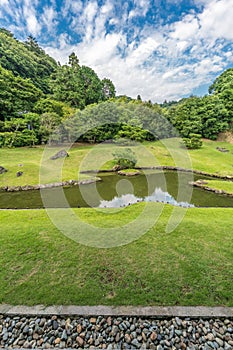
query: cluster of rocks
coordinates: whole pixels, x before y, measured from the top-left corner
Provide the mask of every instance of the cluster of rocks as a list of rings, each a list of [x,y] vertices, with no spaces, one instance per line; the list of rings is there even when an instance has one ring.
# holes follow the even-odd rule
[[[0,174],[2,174],[8,171],[7,169],[2,166],[0,166]],[[16,174],[16,177],[19,177],[23,175],[23,172],[22,171],[18,171]],[[21,164],[18,166],[23,166]]]
[[[94,178],[85,179],[81,180],[71,180],[60,182],[53,183],[47,184],[28,185],[20,186],[6,186],[0,187],[0,192],[17,192],[21,191],[38,190],[53,188],[57,187],[72,186],[84,185],[94,183],[100,181],[102,181],[102,179],[98,177],[94,177]]]
[[[173,318],[161,318],[123,317],[112,316],[105,317],[101,316],[95,317],[77,317],[71,318],[59,316],[45,317],[34,317],[12,316],[12,317],[0,315],[0,348],[41,348],[46,349],[53,348],[116,349],[146,349],[157,350],[170,349],[193,350],[197,349],[210,350],[214,349],[227,350],[233,349],[233,319],[221,319],[213,318],[209,319]]]

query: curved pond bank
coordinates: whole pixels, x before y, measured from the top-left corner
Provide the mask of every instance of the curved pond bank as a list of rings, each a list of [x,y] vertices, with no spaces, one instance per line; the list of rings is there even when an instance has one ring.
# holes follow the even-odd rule
[[[203,171],[187,169],[178,167],[170,166],[157,166],[155,167],[135,167],[135,172],[131,173],[127,173],[123,171],[107,170],[101,170],[100,173],[113,174],[113,173],[126,176],[132,176],[139,175],[141,171],[150,171],[158,170],[171,171],[187,173],[197,174],[201,175],[210,179],[213,178],[225,180],[233,180],[233,176],[228,175],[224,176],[216,174],[211,174]],[[99,177],[93,177],[95,178],[80,180],[71,180],[60,182],[44,184],[31,185],[17,186],[4,186],[0,187],[0,192],[5,192],[3,191],[9,192],[28,191],[45,189],[49,188],[69,186],[76,186],[86,184],[94,183],[103,180]],[[86,171],[81,171],[80,174],[98,174],[100,170],[88,170]],[[196,182],[193,182],[192,185],[195,186]],[[199,185],[195,187],[200,187]]]
[[[122,176],[112,172],[106,172],[98,173],[97,183],[95,179],[86,180],[74,183],[68,182],[61,184],[59,183],[52,186],[41,185],[40,191],[36,190],[21,190],[10,192],[6,190],[0,193],[0,209],[29,209],[51,207],[55,208],[68,207],[121,207],[141,201],[154,201],[189,207],[189,206],[204,207],[233,207],[233,198],[222,194],[218,194],[198,188],[193,188],[189,183],[200,179],[200,174],[193,174],[192,172],[174,171],[165,171],[148,169],[144,170],[144,174],[130,177]],[[201,174],[203,179],[209,179],[213,177],[206,177]]]

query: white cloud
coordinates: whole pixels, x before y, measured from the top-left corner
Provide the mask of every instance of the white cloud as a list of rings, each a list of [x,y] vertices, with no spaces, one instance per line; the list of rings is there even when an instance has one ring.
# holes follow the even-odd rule
[[[97,13],[98,8],[98,4],[97,1],[91,1],[93,2],[89,2],[85,8],[83,14],[84,19],[88,22],[86,23],[92,23]]]
[[[208,4],[203,13],[199,15],[201,27],[202,27],[202,33],[204,37],[221,38],[232,40],[233,38],[232,24],[233,16],[233,0],[213,0],[208,2]]]
[[[76,14],[81,12],[83,7],[83,2],[79,0],[67,0],[63,1],[63,6],[61,12],[63,17],[65,18],[71,14]]]
[[[48,28],[47,29],[50,33],[54,31],[55,31],[56,26],[58,22],[57,19],[57,14],[53,7],[51,6],[45,6],[43,13],[41,16],[41,20],[44,26]]]
[[[176,22],[174,25],[174,31],[170,34],[172,38],[183,40],[191,38],[196,33],[199,28],[199,26],[197,18],[194,17],[194,15],[187,15],[181,20],[183,21]]]
[[[129,19],[138,16],[146,16],[147,13],[149,9],[150,5],[150,1],[146,0],[134,0],[134,7],[129,13]]]
[[[158,14],[161,9],[162,0],[133,0],[133,8],[129,8],[129,2],[105,0],[101,4],[96,0],[63,0],[60,12],[58,12],[57,2],[53,0],[41,10],[40,2],[27,0],[0,0],[0,13],[6,14],[15,20],[9,24],[9,28],[18,28],[18,32],[30,34],[36,37],[43,33],[41,37],[44,42],[44,33],[54,34],[54,41],[43,46],[45,50],[56,59],[63,63],[67,63],[69,54],[74,51],[79,58],[81,64],[91,66],[101,78],[108,77],[114,82],[118,94],[125,94],[135,97],[140,94],[142,98],[160,102],[166,99],[177,99],[186,94],[191,94],[193,90],[202,84],[211,83],[212,79],[228,65],[233,62],[233,57],[231,48],[233,37],[232,25],[233,11],[233,0],[187,0],[188,4],[195,2],[200,12],[192,10],[188,13],[184,14],[174,23],[164,20],[165,25],[160,19],[155,17],[154,23],[146,21],[147,16],[152,10]],[[57,33],[58,21],[64,21],[68,27],[63,33]],[[74,35],[81,37],[81,42],[73,44]],[[177,9],[180,6],[181,0],[176,0]],[[175,2],[171,0],[165,0],[171,4]],[[146,23],[141,26],[143,19]]]
[[[36,9],[33,5],[30,0],[24,0],[23,9],[23,13],[25,20],[28,32],[34,36],[38,36],[40,34],[41,30],[41,25],[37,19],[36,14]]]

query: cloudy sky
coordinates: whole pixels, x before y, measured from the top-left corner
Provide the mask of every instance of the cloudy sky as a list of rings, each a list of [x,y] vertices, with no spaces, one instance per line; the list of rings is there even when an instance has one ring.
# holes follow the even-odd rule
[[[233,67],[233,31],[232,27],[233,15],[233,0],[82,0],[0,0],[0,26],[11,30],[18,39],[23,40],[30,34],[36,38],[45,51],[63,64],[67,62],[69,54],[74,51],[77,55],[82,65],[87,65],[93,68],[101,78],[108,77],[114,82],[118,94],[125,94],[135,98],[139,93],[143,100],[151,100],[155,102],[162,102],[166,99],[172,100],[193,94],[201,95],[207,93],[207,88],[215,78],[227,68]]]

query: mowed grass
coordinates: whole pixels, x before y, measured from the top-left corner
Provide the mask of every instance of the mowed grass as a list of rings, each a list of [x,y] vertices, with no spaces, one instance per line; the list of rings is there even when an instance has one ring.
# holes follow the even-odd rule
[[[191,163],[187,162],[189,161],[184,162],[184,168],[186,168],[192,163],[192,169],[209,173],[210,174],[217,174],[223,176],[229,175],[233,177],[233,145],[227,142],[217,141],[203,140],[203,145],[201,149],[185,151],[179,146],[179,142],[174,143],[174,145],[171,145],[170,149],[181,158],[185,156],[187,159],[186,152],[189,155]],[[154,142],[152,143],[148,143],[146,144],[148,148],[158,159],[161,165],[176,165],[169,151],[169,148],[167,148],[160,142]],[[216,147],[225,148],[230,152],[224,153],[219,151]],[[178,162],[182,163],[182,159]]]
[[[51,223],[44,210],[0,210],[0,217],[0,303],[23,304],[31,305],[36,304],[68,304],[91,305],[101,304],[108,305],[221,305],[232,306],[233,300],[233,256],[232,221],[233,209],[188,209],[184,218],[179,226],[172,233],[166,233],[165,228],[173,207],[166,205],[159,220],[150,230],[135,241],[126,245],[108,249],[89,247],[76,243],[65,236]],[[139,217],[144,203],[139,203],[120,211],[106,210],[101,212],[93,209],[78,209],[73,212],[79,213],[82,220],[98,227],[104,226],[115,227]],[[155,212],[159,210],[161,205],[157,203],[150,203],[151,209]],[[146,216],[137,220],[149,220]]]
[[[50,160],[49,157],[53,155],[58,151],[65,147],[51,147],[46,149],[42,146],[38,146],[33,148],[27,148],[27,147],[11,149],[0,149],[0,165],[5,167],[8,171],[5,173],[0,175],[0,187],[7,186],[14,186],[35,185],[41,183],[49,183],[74,179],[78,179],[78,171],[81,161],[85,155],[90,150],[91,146],[83,146],[75,147],[69,150],[70,157],[64,160],[65,159]],[[18,171],[22,171],[23,175],[19,177],[15,176]]]
[[[218,190],[223,191],[228,194],[233,195],[233,181],[229,181],[215,180],[204,180],[203,187],[207,187],[206,186],[214,190]]]
[[[40,183],[50,183],[71,180],[83,179],[84,175],[80,176],[79,171],[102,169],[108,170],[113,168],[114,163],[112,154],[117,149],[123,150],[124,147],[106,144],[94,145],[76,145],[68,151],[70,156],[65,159],[50,160],[49,158],[64,147],[45,147],[40,146],[32,148],[0,149],[0,165],[6,168],[8,172],[0,175],[0,187],[7,186],[13,186],[34,185]],[[225,142],[208,141],[204,141],[202,149],[196,150],[187,151],[180,146],[180,141],[175,139],[170,139],[165,142],[160,141],[152,142],[147,142],[141,145],[130,147],[136,154],[138,161],[136,166],[155,166],[162,165],[175,166],[207,172],[211,174],[228,175],[233,176],[233,145]],[[216,147],[227,148],[230,152],[226,153],[219,152]],[[23,175],[19,177],[15,176],[18,171],[22,171]]]

